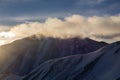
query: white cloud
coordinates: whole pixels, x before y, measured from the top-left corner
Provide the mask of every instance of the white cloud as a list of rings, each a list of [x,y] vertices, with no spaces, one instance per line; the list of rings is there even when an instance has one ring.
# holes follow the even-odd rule
[[[99,17],[100,16],[87,17],[87,18],[83,16],[79,15],[71,15],[73,16],[66,17],[62,20],[57,18],[49,18],[44,22],[43,23],[39,22],[34,22],[28,23],[17,25],[11,28],[11,29],[12,30],[8,31],[13,33],[17,36],[15,37],[24,37],[39,33],[40,34],[42,34],[46,36],[59,37],[65,37],[63,38],[74,36],[87,37],[100,41],[112,42],[119,41],[120,39],[120,15],[113,16],[109,16]]]

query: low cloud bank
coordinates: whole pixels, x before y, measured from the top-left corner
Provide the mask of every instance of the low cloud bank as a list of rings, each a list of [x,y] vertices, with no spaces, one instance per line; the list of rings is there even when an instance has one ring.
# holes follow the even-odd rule
[[[42,34],[46,36],[59,37],[63,38],[72,37],[76,36],[84,38],[84,37],[88,37],[99,41],[104,41],[109,43],[113,42],[118,41],[120,40],[120,15],[112,16],[108,16],[100,17],[98,16],[86,17],[79,15],[71,15],[73,16],[66,17],[62,20],[57,18],[49,18],[44,22],[43,23],[39,22],[30,22],[22,24],[17,25],[13,27],[12,26],[10,30],[9,31],[9,32],[14,33],[16,37],[24,37],[29,36],[35,34]]]

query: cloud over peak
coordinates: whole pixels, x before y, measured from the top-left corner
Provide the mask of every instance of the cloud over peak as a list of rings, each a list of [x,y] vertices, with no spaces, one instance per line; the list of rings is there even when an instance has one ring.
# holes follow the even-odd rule
[[[119,41],[120,39],[120,15],[112,16],[106,16],[102,17],[98,16],[86,17],[79,15],[71,15],[73,16],[66,17],[62,20],[57,18],[49,18],[45,20],[47,21],[43,22],[33,22],[20,24],[13,27],[12,26],[9,32],[11,32],[15,34],[17,38],[18,37],[24,37],[29,36],[35,34],[42,34],[46,36],[59,37],[69,37],[78,36],[87,37],[100,41],[105,41],[110,43],[111,42]]]

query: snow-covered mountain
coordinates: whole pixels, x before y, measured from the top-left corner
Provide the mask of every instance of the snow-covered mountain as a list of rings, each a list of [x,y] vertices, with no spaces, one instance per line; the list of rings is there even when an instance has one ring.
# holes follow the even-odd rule
[[[42,37],[38,38],[35,36],[31,36],[33,37],[29,37],[19,40],[17,40],[9,44],[1,46],[0,49],[0,74],[4,75],[9,74],[15,75],[22,76],[26,75],[34,69],[36,69],[38,66],[46,61],[53,59],[56,59],[62,57],[70,56],[78,54],[83,54],[87,53],[92,52],[108,44],[103,42],[98,42],[87,38],[83,39],[78,38],[64,39],[55,38],[40,36]]]
[[[82,54],[74,55],[66,57],[64,57],[56,59],[49,60],[45,62],[31,72],[26,76],[22,79],[25,80],[120,80],[120,42],[115,42],[117,43],[114,43],[98,50],[87,54]]]

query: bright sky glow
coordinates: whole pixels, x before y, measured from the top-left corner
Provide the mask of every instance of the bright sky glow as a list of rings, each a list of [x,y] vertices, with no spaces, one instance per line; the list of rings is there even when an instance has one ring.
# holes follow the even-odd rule
[[[11,32],[0,32],[0,37],[3,38],[11,38],[15,37],[15,34]]]

